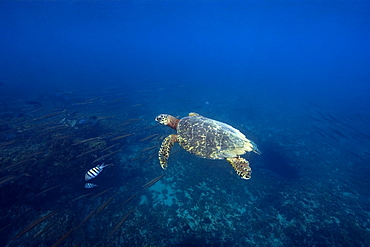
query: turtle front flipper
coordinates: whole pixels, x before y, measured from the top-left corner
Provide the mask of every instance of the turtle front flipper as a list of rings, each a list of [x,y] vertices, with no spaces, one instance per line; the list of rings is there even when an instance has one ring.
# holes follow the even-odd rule
[[[158,155],[159,153],[159,158],[160,164],[163,169],[166,169],[167,167],[167,163],[170,153],[171,149],[175,142],[177,142],[177,135],[173,134],[171,134],[164,139],[162,143]]]
[[[194,112],[191,112],[187,115],[190,116],[201,116],[199,114]]]
[[[232,166],[235,170],[238,175],[243,179],[250,179],[251,177],[251,169],[249,166],[249,162],[243,158],[239,157],[236,157],[232,158],[226,158],[226,159]]]

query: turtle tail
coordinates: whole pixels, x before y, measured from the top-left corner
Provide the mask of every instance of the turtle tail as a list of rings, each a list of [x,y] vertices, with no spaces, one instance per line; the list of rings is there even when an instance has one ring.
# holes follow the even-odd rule
[[[249,162],[243,158],[239,157],[235,157],[233,158],[226,158],[226,159],[232,166],[238,175],[243,179],[250,179],[251,177],[251,169],[249,166]]]
[[[170,153],[172,147],[177,140],[177,135],[172,134],[168,136],[163,140],[163,141],[160,148],[159,153],[158,152],[160,164],[163,169],[166,169],[167,167],[167,163]]]

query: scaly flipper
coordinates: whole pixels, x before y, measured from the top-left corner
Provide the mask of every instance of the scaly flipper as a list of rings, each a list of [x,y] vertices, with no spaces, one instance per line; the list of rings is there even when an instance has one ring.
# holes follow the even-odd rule
[[[253,146],[252,149],[252,151],[256,153],[257,154],[261,155],[262,153],[258,148],[256,144],[252,141],[250,141]]]
[[[177,135],[173,134],[171,134],[164,139],[162,143],[158,155],[159,153],[159,158],[160,164],[163,169],[166,169],[167,167],[167,163],[170,153],[171,149],[175,142],[177,142]]]
[[[251,169],[249,166],[249,162],[243,158],[239,157],[236,157],[232,158],[226,158],[226,159],[232,166],[235,170],[238,175],[243,179],[250,179],[251,177]]]
[[[194,112],[191,112],[187,115],[190,116],[201,116],[199,114]]]

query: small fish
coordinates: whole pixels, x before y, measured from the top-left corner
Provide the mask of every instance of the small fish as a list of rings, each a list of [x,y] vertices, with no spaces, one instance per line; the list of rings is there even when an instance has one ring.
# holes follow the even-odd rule
[[[95,167],[89,170],[85,175],[85,181],[95,178],[103,169],[103,168],[107,166],[106,164],[105,166],[103,162],[102,164]]]
[[[96,187],[98,185],[91,183],[86,183],[85,186],[85,188],[89,188],[88,189]]]

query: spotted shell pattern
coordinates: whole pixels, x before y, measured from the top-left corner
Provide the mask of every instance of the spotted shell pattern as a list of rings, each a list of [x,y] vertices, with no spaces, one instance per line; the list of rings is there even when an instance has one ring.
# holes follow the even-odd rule
[[[178,142],[185,150],[200,157],[211,159],[223,159],[225,158],[236,157],[245,153],[253,150],[253,143],[249,140],[238,130],[227,124],[201,116],[188,116],[181,119],[180,120],[177,126]]]

